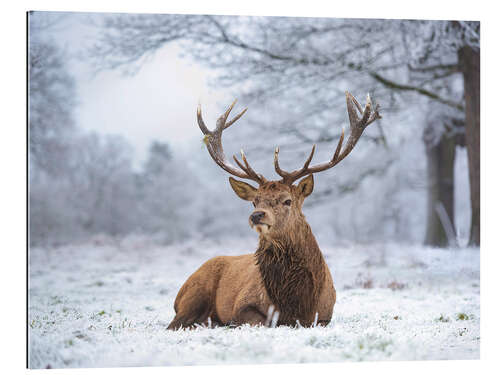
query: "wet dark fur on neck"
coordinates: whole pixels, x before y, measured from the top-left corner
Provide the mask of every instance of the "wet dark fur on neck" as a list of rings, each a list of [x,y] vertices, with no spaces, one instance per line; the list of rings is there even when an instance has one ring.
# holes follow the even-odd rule
[[[289,231],[290,235],[284,235],[277,239],[267,239],[261,237],[258,248],[255,254],[265,288],[273,304],[280,314],[278,324],[295,325],[297,320],[304,326],[308,326],[314,321],[320,294],[325,279],[324,262],[323,257],[308,224],[304,222],[299,230]]]

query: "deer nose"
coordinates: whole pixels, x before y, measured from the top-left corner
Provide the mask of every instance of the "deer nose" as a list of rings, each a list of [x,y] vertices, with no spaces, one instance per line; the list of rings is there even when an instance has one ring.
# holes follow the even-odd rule
[[[252,213],[250,217],[251,220],[253,224],[259,224],[260,220],[265,216],[265,212],[259,211],[255,211],[257,212]]]

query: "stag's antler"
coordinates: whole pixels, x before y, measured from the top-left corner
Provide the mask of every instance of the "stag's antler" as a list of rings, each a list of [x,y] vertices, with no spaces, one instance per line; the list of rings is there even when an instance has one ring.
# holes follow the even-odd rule
[[[306,175],[323,171],[333,167],[345,158],[352,150],[361,136],[365,128],[374,121],[381,118],[378,103],[372,113],[372,105],[370,96],[368,94],[366,104],[364,110],[354,97],[348,92],[346,92],[346,99],[350,125],[350,135],[344,150],[342,151],[342,145],[344,137],[344,129],[343,129],[334,154],[331,160],[311,167],[309,166],[314,154],[316,145],[313,146],[310,154],[302,168],[291,172],[284,171],[280,168],[278,159],[279,147],[275,148],[274,159],[275,171],[281,176],[284,183],[291,184],[296,180]],[[363,116],[360,118],[358,117],[357,110]]]
[[[201,105],[198,105],[197,114],[198,125],[205,136],[204,141],[207,147],[209,153],[214,161],[223,169],[229,173],[238,177],[252,180],[262,185],[266,180],[261,174],[257,174],[250,166],[242,149],[240,154],[244,164],[244,166],[234,155],[233,158],[239,168],[236,167],[227,160],[224,153],[221,140],[222,132],[229,127],[241,117],[246,112],[246,108],[229,122],[226,122],[228,117],[236,102],[235,100],[226,111],[216,122],[216,129],[212,131],[208,130],[202,118],[201,111]]]

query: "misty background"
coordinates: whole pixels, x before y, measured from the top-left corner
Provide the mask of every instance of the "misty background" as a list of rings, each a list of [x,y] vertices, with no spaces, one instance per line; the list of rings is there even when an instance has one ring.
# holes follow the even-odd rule
[[[34,12],[29,15],[29,237],[31,246],[47,246],[145,236],[163,245],[193,239],[252,236],[247,220],[252,205],[239,199],[230,188],[226,174],[209,158],[196,122],[196,107],[200,102],[206,124],[211,128],[234,98],[238,98],[235,114],[248,107],[247,113],[224,134],[223,142],[228,157],[243,148],[253,167],[269,179],[277,178],[272,164],[274,148],[279,144],[282,167],[293,170],[302,165],[313,143],[318,144],[313,164],[331,158],[343,127],[349,129],[344,92],[348,89],[363,105],[368,92],[380,106],[383,118],[368,127],[350,156],[332,170],[315,175],[315,190],[302,208],[320,244],[395,242],[436,246],[479,245],[479,84],[479,26],[479,22],[177,15],[106,14]]]

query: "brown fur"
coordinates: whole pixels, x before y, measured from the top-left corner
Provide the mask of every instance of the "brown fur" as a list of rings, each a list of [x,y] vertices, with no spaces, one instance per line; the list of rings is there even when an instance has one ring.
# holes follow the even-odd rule
[[[303,325],[307,325],[314,321],[315,315],[320,293],[323,287],[325,276],[325,263],[314,238],[309,230],[309,235],[300,234],[295,241],[287,238],[270,242],[264,239],[260,243],[256,254],[257,262],[266,292],[280,313],[279,324],[294,325],[298,321]]]
[[[254,224],[250,219],[250,225],[260,233],[258,250],[253,254],[215,257],[203,264],[182,286],[176,298],[174,306],[176,315],[168,328],[173,329],[211,322],[215,325],[243,324],[248,323],[252,325],[265,324],[268,319],[268,310],[272,305],[279,313],[278,324],[295,325],[297,321],[305,327],[313,324],[318,313],[317,321],[321,324],[327,324],[331,319],[336,296],[331,275],[309,226],[301,210],[304,199],[313,191],[313,180],[312,175],[302,180],[297,186],[291,186],[278,181],[270,181],[263,184],[257,189],[243,182],[230,179],[231,185],[240,198],[252,201],[255,206],[255,212],[264,212],[261,224]]]

